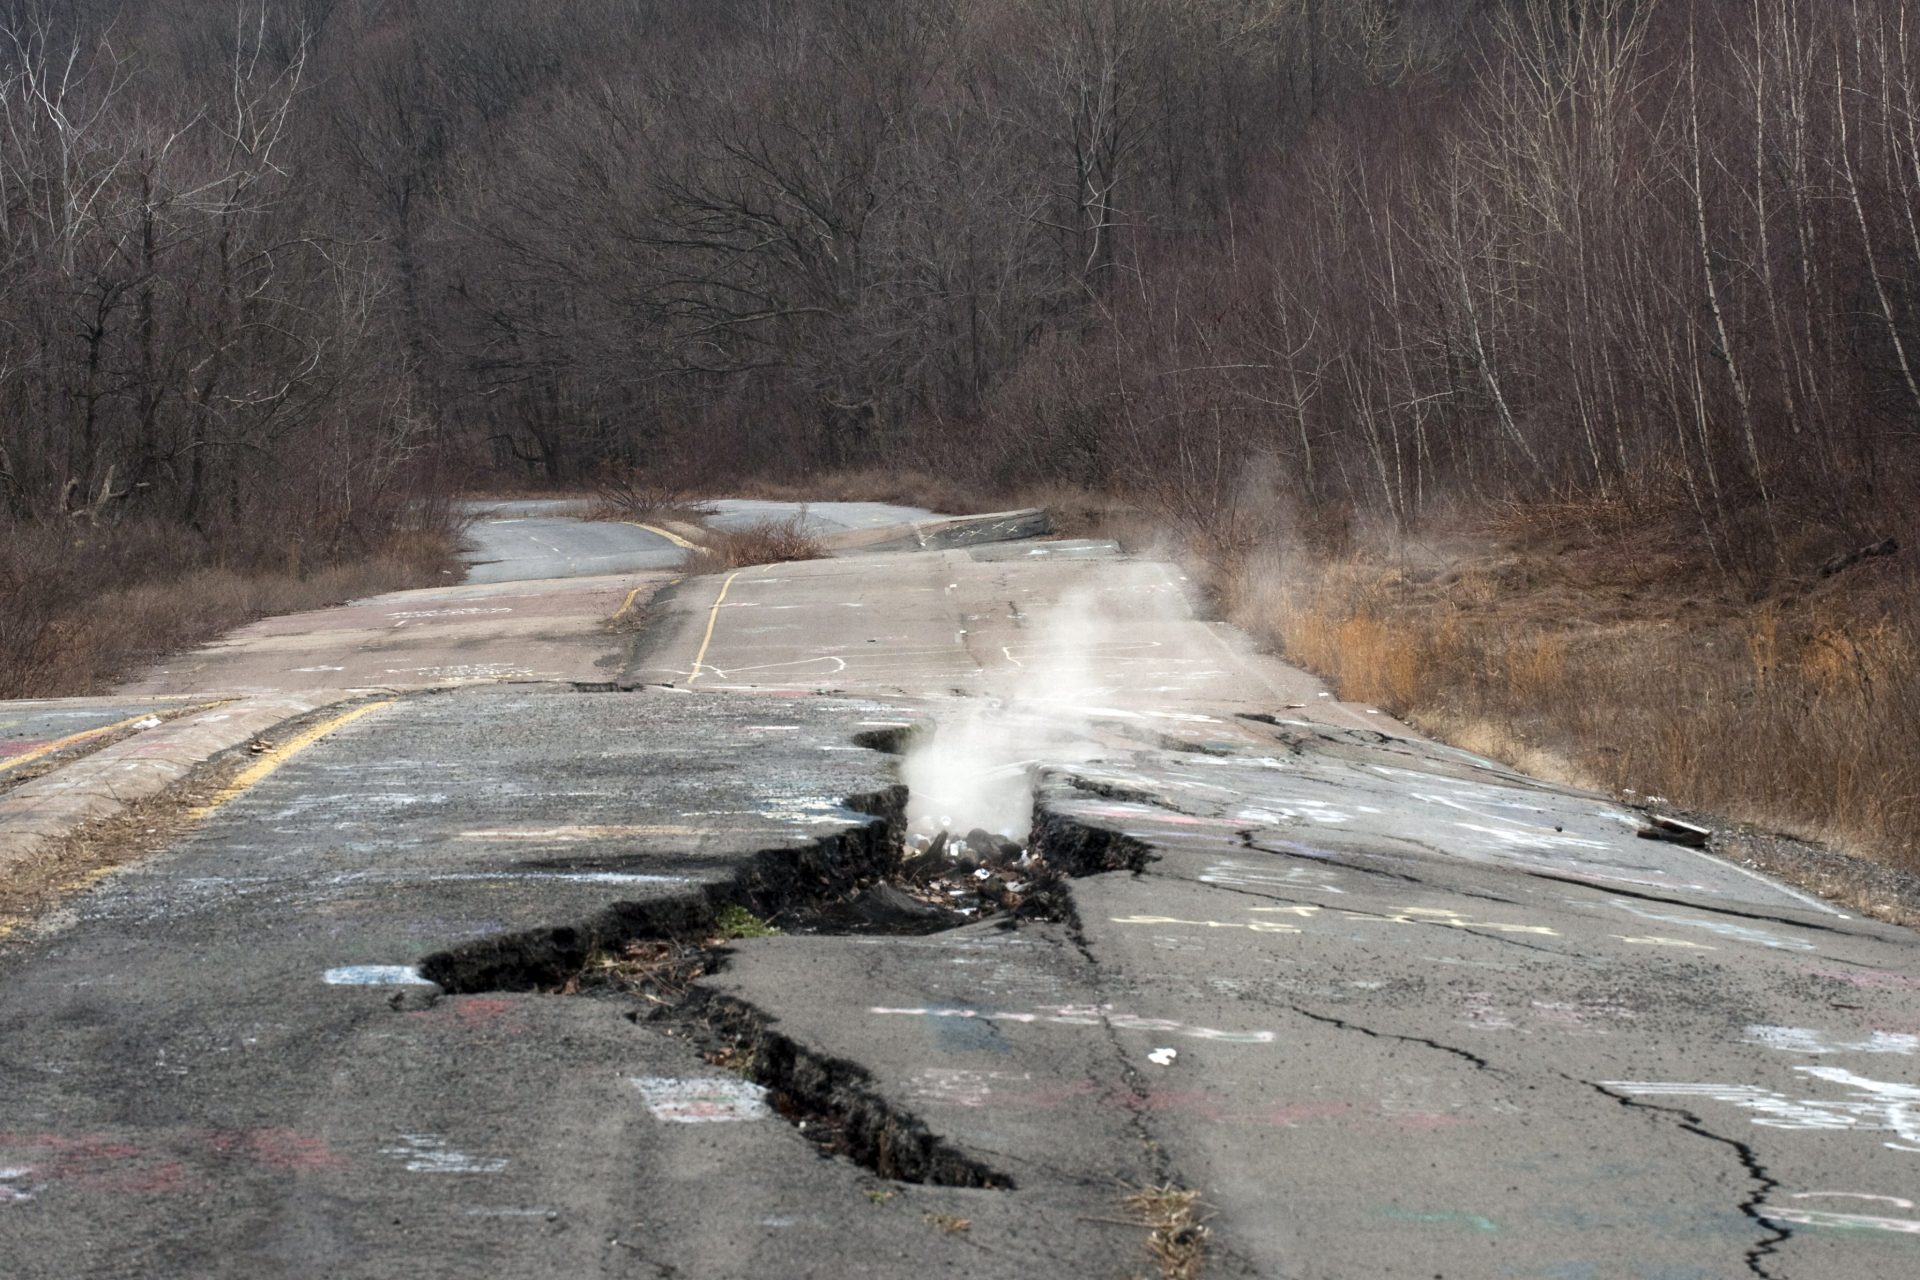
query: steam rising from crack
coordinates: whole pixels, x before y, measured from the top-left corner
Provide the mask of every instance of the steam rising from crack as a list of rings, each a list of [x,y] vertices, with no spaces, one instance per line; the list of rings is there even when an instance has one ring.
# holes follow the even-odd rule
[[[1004,665],[988,669],[985,697],[960,703],[940,716],[933,731],[910,745],[901,769],[909,791],[908,826],[927,835],[946,828],[959,837],[977,829],[1024,843],[1032,823],[1035,781],[1040,768],[1084,762],[1099,754],[1094,721],[1135,719],[1152,713],[1141,708],[1166,689],[1142,690],[1128,686],[1145,670],[1179,672],[1178,655],[1166,652],[1166,638],[1175,631],[1155,623],[1191,620],[1184,595],[1166,565],[1148,560],[1112,564],[1094,584],[1074,589],[1051,606],[1026,616],[1026,638],[1003,649]],[[1152,669],[1127,660],[1152,657]]]

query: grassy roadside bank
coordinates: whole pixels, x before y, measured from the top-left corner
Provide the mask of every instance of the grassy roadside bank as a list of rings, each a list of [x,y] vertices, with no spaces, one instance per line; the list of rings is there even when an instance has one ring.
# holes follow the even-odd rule
[[[1920,872],[1920,585],[1911,551],[1868,559],[1824,578],[1816,568],[1778,575],[1762,587],[1743,586],[1717,571],[1679,530],[1620,511],[1540,508],[1511,511],[1498,520],[1465,521],[1418,541],[1320,555],[1300,547],[1252,555],[1224,575],[1223,611],[1288,658],[1335,682],[1342,697],[1379,705],[1435,736],[1542,776],[1709,812],[1839,847],[1909,872]]]
[[[0,529],[0,698],[77,696],[99,692],[166,654],[188,649],[257,618],[315,608],[389,590],[443,584],[456,569],[457,528],[437,517],[416,527],[393,529],[373,544],[317,560],[297,537],[216,562],[192,534],[176,525],[132,522],[97,528],[56,524],[24,524]]]

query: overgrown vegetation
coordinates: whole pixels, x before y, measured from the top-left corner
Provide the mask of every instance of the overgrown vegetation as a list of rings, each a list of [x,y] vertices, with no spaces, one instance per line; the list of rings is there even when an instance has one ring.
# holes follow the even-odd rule
[[[702,547],[688,558],[688,572],[715,573],[755,565],[824,558],[828,553],[827,548],[806,526],[803,515],[796,515],[782,520],[762,521],[736,528],[706,530]]]
[[[1149,1231],[1147,1247],[1163,1280],[1194,1280],[1202,1273],[1210,1233],[1203,1220],[1199,1193],[1171,1184],[1139,1190],[1126,1198],[1125,1206]]]
[[[1684,529],[1644,524],[1621,504],[1554,509],[1527,507],[1425,540],[1331,556],[1303,553],[1249,560],[1229,590],[1231,613],[1290,656],[1333,679],[1342,696],[1385,708],[1451,740],[1546,776],[1654,797],[1814,837],[1920,872],[1920,640],[1920,596],[1914,567],[1896,557],[1866,561],[1831,577],[1794,580],[1758,596],[1728,582]]]
[[[189,527],[164,519],[132,519],[96,526],[57,521],[0,524],[0,698],[97,692],[164,654],[195,646],[258,617],[315,608],[393,589],[446,583],[455,563],[453,523],[431,512],[416,525],[397,522],[374,542],[354,549],[330,548],[316,561],[299,528],[257,534],[252,546],[213,545]]]

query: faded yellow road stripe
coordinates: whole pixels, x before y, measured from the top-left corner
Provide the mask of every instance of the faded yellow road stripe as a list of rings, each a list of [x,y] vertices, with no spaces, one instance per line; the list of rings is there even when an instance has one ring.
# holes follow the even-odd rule
[[[361,706],[309,729],[285,744],[263,754],[256,762],[245,769],[206,803],[189,811],[189,817],[196,819],[203,818],[246,791],[277,770],[292,757],[326,736],[365,716],[393,705],[396,700],[384,700]]]
[[[710,611],[704,637],[693,664],[693,668],[687,683],[691,686],[698,681],[704,670],[704,661],[713,636],[719,610],[724,602],[733,582],[743,571],[736,571],[727,577]]]
[[[634,588],[629,592],[620,608],[611,616],[610,620],[617,620],[626,614],[633,606],[638,595],[644,589],[645,584]]]
[[[642,529],[665,539],[677,546],[688,551],[697,551],[701,549],[698,545],[668,530],[655,525],[636,522],[627,521],[621,523],[626,523]]]
[[[66,748],[99,737],[109,735],[132,726],[152,715],[152,711],[146,711],[113,724],[82,731],[54,741],[48,742],[22,753],[0,760],[0,772],[7,771]]]

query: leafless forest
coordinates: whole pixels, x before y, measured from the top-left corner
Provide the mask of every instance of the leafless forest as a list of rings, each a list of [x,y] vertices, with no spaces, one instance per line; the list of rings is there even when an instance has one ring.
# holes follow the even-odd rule
[[[1920,408],[1920,40],[1908,0],[576,0],[283,0],[257,8],[180,0],[28,0],[7,5],[0,161],[7,216],[0,270],[0,507],[11,521],[165,519],[231,556],[235,544],[367,537],[427,478],[488,468],[566,483],[609,461],[706,478],[913,461],[1000,485],[1034,477],[1147,493],[1207,526],[1274,502],[1357,507],[1410,528],[1451,500],[1579,494],[1682,503],[1725,557],[1790,555],[1807,524],[1853,533],[1906,488]]]
[[[1684,560],[1753,599],[1910,520],[1920,400],[1920,0],[564,0],[120,0],[6,0],[0,50],[0,604],[0,648],[17,674],[71,643],[77,611],[109,593],[198,573],[295,578],[376,561],[397,581],[441,563],[441,496],[463,486],[568,487],[616,471],[640,483],[697,488],[910,469],[985,495],[1042,483],[1129,501],[1229,565],[1281,540],[1342,552],[1363,529],[1405,546],[1461,513],[1584,512],[1619,532],[1658,527],[1685,544]]]

